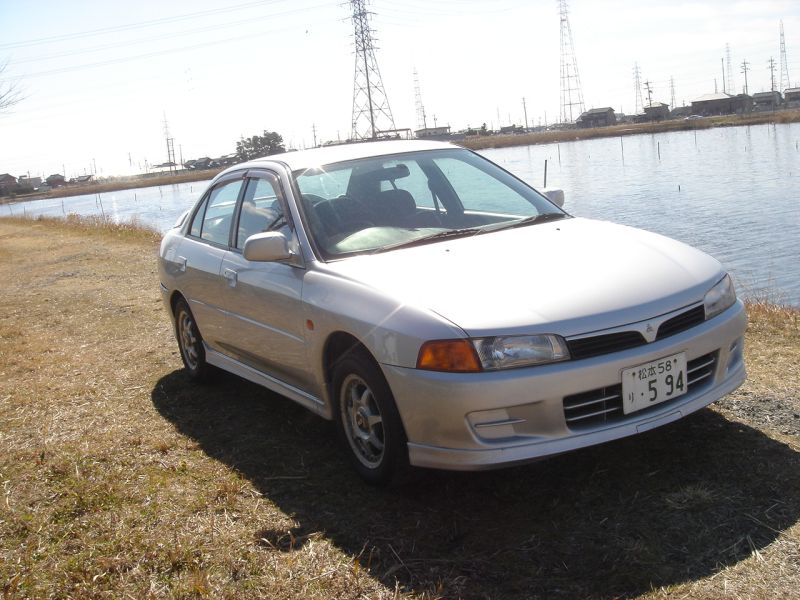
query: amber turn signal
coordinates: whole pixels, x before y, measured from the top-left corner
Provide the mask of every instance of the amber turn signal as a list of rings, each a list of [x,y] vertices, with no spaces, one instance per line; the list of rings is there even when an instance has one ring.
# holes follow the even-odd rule
[[[477,354],[473,345],[468,340],[439,340],[424,343],[420,349],[417,362],[417,369],[452,372],[478,372],[482,370]]]

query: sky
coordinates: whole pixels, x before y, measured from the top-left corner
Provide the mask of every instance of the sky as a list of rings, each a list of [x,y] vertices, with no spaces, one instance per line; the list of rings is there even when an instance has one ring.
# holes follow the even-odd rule
[[[343,0],[141,0],[126,4],[104,0],[0,0],[0,66],[0,86],[16,85],[25,99],[0,115],[0,173],[39,176],[65,172],[67,178],[93,172],[100,176],[136,174],[167,159],[164,125],[166,119],[178,159],[231,154],[238,139],[271,130],[280,133],[288,147],[304,148],[319,142],[350,137],[355,59],[350,4]],[[557,122],[560,108],[560,20],[557,0],[373,0],[368,3],[378,64],[396,127],[418,129],[414,71],[429,125],[448,125],[455,131],[468,127],[524,125],[523,97],[530,126]],[[705,94],[721,90],[726,46],[730,47],[733,81],[725,83],[738,93],[744,86],[741,64],[747,60],[749,93],[771,89],[769,58],[779,61],[779,23],[783,20],[789,76],[793,86],[800,85],[800,3],[796,0],[697,0],[569,0],[569,21],[586,109],[609,106],[630,114],[635,108],[634,64],[652,89],[652,100],[671,104],[671,80],[678,106]]]

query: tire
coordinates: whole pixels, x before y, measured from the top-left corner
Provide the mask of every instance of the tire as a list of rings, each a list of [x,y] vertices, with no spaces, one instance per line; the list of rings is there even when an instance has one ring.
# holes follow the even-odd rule
[[[210,379],[212,367],[207,363],[202,338],[193,316],[185,300],[181,299],[176,302],[174,311],[175,315],[175,332],[182,360],[187,372],[192,379],[199,382],[204,382]]]
[[[346,355],[335,364],[333,376],[334,417],[338,433],[358,474],[367,482],[374,485],[385,485],[403,478],[408,469],[407,439],[390,389],[377,364],[366,352],[355,351]]]

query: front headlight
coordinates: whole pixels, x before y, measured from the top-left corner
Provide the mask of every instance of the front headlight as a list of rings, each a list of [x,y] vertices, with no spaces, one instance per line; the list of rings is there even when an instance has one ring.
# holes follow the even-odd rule
[[[528,366],[568,360],[570,356],[565,340],[559,336],[546,334],[548,335],[515,336],[495,337],[474,339],[473,342],[482,366],[486,370],[493,370]]]
[[[707,320],[719,314],[734,304],[736,300],[736,296],[733,284],[730,276],[726,274],[704,297],[705,318]]]

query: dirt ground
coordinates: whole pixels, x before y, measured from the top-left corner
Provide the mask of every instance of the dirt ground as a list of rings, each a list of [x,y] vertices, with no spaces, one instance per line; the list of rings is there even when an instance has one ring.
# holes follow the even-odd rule
[[[708,409],[647,434],[518,468],[484,473],[419,472],[407,485],[383,491],[363,484],[347,464],[330,425],[283,398],[229,375],[209,386],[193,385],[184,374],[158,290],[156,235],[119,227],[98,228],[45,221],[0,220],[0,589],[6,598],[493,598],[797,598],[800,585],[800,329],[798,311],[764,304],[751,304],[746,356],[750,378],[739,391]]]

